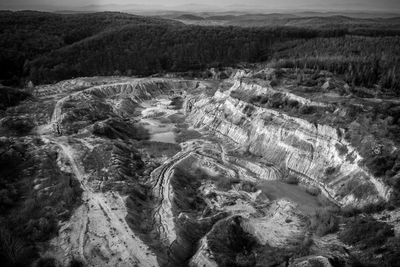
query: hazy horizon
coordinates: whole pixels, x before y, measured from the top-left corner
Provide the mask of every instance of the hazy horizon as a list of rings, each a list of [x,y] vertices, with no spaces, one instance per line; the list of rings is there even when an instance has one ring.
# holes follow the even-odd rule
[[[32,0],[28,1],[24,0],[0,0],[0,9],[4,9],[19,10],[23,9],[44,10],[59,10],[68,9],[75,10],[83,8],[96,10],[96,7],[101,10],[106,9],[122,11],[126,9],[136,9],[141,10],[145,9],[152,10],[178,10],[202,11],[215,9],[216,11],[227,10],[238,10],[236,11],[247,10],[263,11],[270,10],[297,10],[302,11],[306,10],[313,11],[358,11],[381,12],[400,12],[400,1],[396,0],[382,0],[378,1],[372,0],[303,0],[299,1],[293,0],[248,0],[245,2],[237,0],[205,0],[196,3],[192,0],[156,0],[152,1],[138,0],[89,0],[85,1],[73,0],[69,0],[67,4],[62,0]]]

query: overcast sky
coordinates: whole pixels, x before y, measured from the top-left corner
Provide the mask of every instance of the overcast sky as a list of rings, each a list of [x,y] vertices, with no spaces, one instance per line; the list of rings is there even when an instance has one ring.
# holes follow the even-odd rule
[[[293,10],[297,9],[320,10],[358,10],[385,11],[400,12],[400,0],[203,0],[199,1],[189,0],[0,0],[0,9],[43,9],[43,7],[70,8],[75,8],[90,5],[106,5],[110,4],[123,5],[135,5],[173,7],[191,4],[221,7],[228,7],[236,6],[253,8],[258,7],[265,9],[289,9]]]

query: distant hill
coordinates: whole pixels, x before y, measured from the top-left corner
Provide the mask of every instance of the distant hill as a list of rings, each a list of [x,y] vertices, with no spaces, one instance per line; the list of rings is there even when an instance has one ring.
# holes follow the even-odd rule
[[[26,75],[26,69],[23,68],[25,63],[47,53],[63,48],[83,40],[92,38],[95,36],[116,30],[127,25],[134,25],[144,27],[148,27],[156,25],[182,25],[180,22],[158,18],[151,18],[115,12],[87,13],[71,14],[61,14],[32,11],[21,11],[17,12],[5,11],[0,11],[0,79],[5,84],[14,84],[18,82],[19,78]]]
[[[210,16],[205,19],[210,20],[215,20],[228,21],[236,19],[238,17],[235,15],[216,15],[214,16]]]
[[[202,17],[190,14],[184,14],[182,15],[181,15],[175,18],[175,19],[180,20],[204,20],[204,18]]]
[[[341,14],[332,12],[328,13],[312,12],[301,12],[303,13],[285,14],[276,13],[266,14],[214,14],[210,13],[202,17],[205,19],[190,19],[189,13],[184,15],[189,17],[186,19],[182,19],[183,22],[190,24],[229,26],[252,27],[285,27],[283,26],[295,27],[314,28],[339,27],[353,28],[374,29],[378,28],[396,30],[396,31],[400,30],[400,17],[394,17],[388,16],[384,18],[374,17],[369,17],[367,13],[360,14],[356,13],[348,13],[349,17]],[[388,24],[391,27],[387,28]],[[192,16],[197,17],[197,15],[193,15]]]
[[[152,17],[146,17],[115,12],[62,14],[27,11],[16,12],[0,11],[0,80],[5,85],[19,85],[31,80],[35,83],[50,83],[79,76],[112,75],[149,75],[157,73],[191,71],[215,67],[230,66],[241,63],[249,63],[266,61],[282,50],[288,53],[297,45],[301,45],[304,40],[332,37],[341,38],[348,35],[367,36],[393,36],[400,35],[399,24],[400,19],[358,19],[340,16],[322,17],[299,17],[294,15],[264,14],[225,15],[225,20],[212,20],[190,13],[178,14],[174,17],[186,18],[185,22],[210,24],[212,27],[185,24],[175,20]],[[362,68],[375,64],[373,56],[366,61],[358,57],[355,64],[363,64]],[[343,61],[324,68],[341,67],[340,72],[349,67],[348,62]],[[339,55],[349,52],[351,57],[354,50],[361,53],[357,46],[340,51]],[[385,63],[383,70],[395,71],[392,67],[395,62]],[[396,60],[396,57],[385,56],[383,60]],[[240,27],[225,27],[217,25],[242,26]],[[388,40],[390,45],[396,38]],[[389,44],[383,43],[382,50]],[[368,84],[374,84],[375,78]],[[284,53],[280,58],[286,57]]]

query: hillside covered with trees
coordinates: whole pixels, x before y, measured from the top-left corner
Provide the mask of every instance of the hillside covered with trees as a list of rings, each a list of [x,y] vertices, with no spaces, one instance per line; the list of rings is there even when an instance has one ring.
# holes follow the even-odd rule
[[[399,78],[395,75],[399,68],[399,52],[400,41],[395,28],[388,31],[382,31],[382,22],[378,23],[375,28],[369,24],[368,30],[354,30],[357,24],[357,20],[352,24],[335,24],[331,27],[321,27],[317,28],[277,26],[273,27],[255,27],[249,28],[235,27],[186,25],[176,21],[152,17],[144,17],[120,13],[109,12],[86,14],[57,14],[25,11],[21,12],[4,12],[0,15],[0,79],[4,85],[17,85],[21,86],[31,79],[35,84],[48,83],[79,76],[108,75],[150,75],[155,73],[199,70],[211,67],[231,66],[243,62],[263,62],[273,59],[282,67],[325,69],[344,76],[351,85],[371,87],[376,86],[395,92],[399,86]],[[329,18],[320,18],[321,25]]]

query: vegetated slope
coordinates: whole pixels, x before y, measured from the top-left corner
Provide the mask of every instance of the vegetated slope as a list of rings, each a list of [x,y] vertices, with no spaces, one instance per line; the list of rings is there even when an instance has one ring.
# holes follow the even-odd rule
[[[162,25],[128,25],[111,31],[101,33],[95,36],[51,52],[30,62],[26,66],[29,71],[28,77],[35,82],[48,82],[80,75],[99,75],[126,74],[147,75],[167,71],[184,71],[192,69],[200,69],[211,66],[230,65],[241,62],[255,62],[268,59],[271,43],[296,38],[317,37],[317,32],[308,30],[284,29],[247,29],[239,28]]]
[[[271,51],[271,44],[289,39],[310,38],[321,36],[341,36],[347,32],[340,28],[316,30],[289,28],[265,28],[249,29],[226,27],[208,27],[190,26],[171,20],[109,12],[88,14],[58,14],[26,11],[22,12],[3,12],[0,21],[0,44],[1,80],[6,84],[19,84],[27,78],[40,83],[57,81],[76,76],[120,73],[145,75],[162,71],[173,71],[203,68],[207,66],[227,65],[242,62],[266,61]]]
[[[362,86],[370,88],[375,87],[375,92],[379,93],[383,87],[384,93],[400,94],[400,81],[397,74],[400,68],[400,38],[397,36],[375,37],[361,36],[345,36],[333,38],[317,38],[306,40],[299,40],[286,42],[273,49],[276,52],[272,58],[277,62],[272,66],[287,68],[310,68],[316,70],[326,70],[343,76],[346,82],[354,86]]]
[[[128,14],[108,12],[87,14],[65,14],[63,15],[51,13],[28,11],[14,12],[4,11],[0,11],[0,47],[2,48],[0,52],[0,79],[12,84],[18,83],[20,77],[23,76],[23,69],[25,62],[44,54],[79,41],[97,34],[104,31],[109,31],[124,25],[143,25],[154,24],[158,25],[173,24],[178,24],[180,23],[171,21],[154,18],[147,18]]]
[[[174,19],[181,20],[204,20],[204,18],[200,16],[198,16],[191,14],[183,14],[179,16]]]
[[[5,84],[21,84],[29,80],[39,83],[53,82],[78,76],[123,74],[128,75],[146,75],[163,72],[196,70],[208,67],[228,66],[243,62],[257,62],[269,60],[274,53],[276,58],[292,56],[296,58],[307,57],[309,61],[323,61],[317,64],[322,68],[339,73],[345,73],[357,84],[372,86],[378,82],[382,83],[382,87],[392,89],[397,86],[399,78],[394,74],[398,68],[398,37],[383,37],[396,35],[399,23],[397,18],[385,19],[357,19],[339,16],[301,18],[276,14],[264,15],[244,15],[235,17],[234,20],[253,20],[257,22],[267,20],[274,24],[267,27],[246,28],[238,27],[206,27],[183,24],[175,21],[150,17],[143,17],[119,13],[101,13],[68,15],[33,12],[2,12],[0,23],[0,51],[1,73],[0,79]],[[331,59],[335,59],[334,68],[326,66]],[[344,36],[353,35],[370,36],[363,38]],[[341,60],[331,57],[345,55]],[[379,70],[374,69],[378,60]],[[324,56],[331,56],[330,60],[325,60]],[[281,20],[290,21],[286,23],[280,23]],[[331,49],[337,49],[335,53],[331,53]],[[352,70],[347,72],[350,63]]]
[[[185,23],[191,24],[208,25],[216,24],[217,25],[248,27],[255,27],[292,26],[302,28],[310,28],[319,29],[336,28],[345,29],[350,33],[360,33],[363,31],[373,31],[380,35],[391,33],[395,35],[400,31],[400,17],[382,18],[376,17],[378,18],[367,17],[365,18],[355,17],[355,14],[347,14],[349,15],[319,13],[302,15],[300,14],[282,14],[278,13],[268,14],[259,14],[221,15],[217,14],[211,14],[208,16],[201,19],[195,19],[196,16],[189,18],[176,18]],[[381,29],[381,32],[376,31]]]

